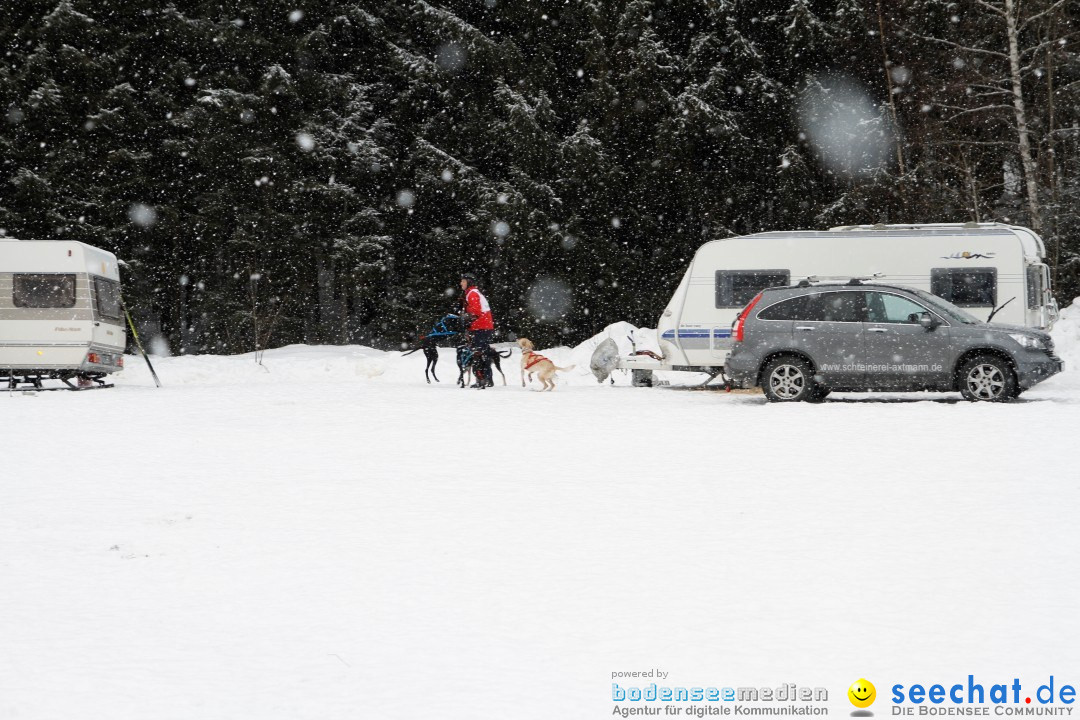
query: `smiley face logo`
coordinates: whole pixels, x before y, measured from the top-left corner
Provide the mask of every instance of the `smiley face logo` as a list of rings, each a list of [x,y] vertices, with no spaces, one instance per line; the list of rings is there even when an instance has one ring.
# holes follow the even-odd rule
[[[873,684],[865,679],[859,679],[848,688],[848,696],[851,703],[858,708],[867,708],[876,700],[876,690]]]

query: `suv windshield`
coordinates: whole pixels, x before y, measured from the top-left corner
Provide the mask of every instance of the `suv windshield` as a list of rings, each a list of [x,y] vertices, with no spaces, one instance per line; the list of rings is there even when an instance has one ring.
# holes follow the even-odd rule
[[[982,321],[951,303],[939,297],[921,290],[910,288],[904,288],[916,295],[938,312],[943,315],[948,319],[963,324],[982,324]]]

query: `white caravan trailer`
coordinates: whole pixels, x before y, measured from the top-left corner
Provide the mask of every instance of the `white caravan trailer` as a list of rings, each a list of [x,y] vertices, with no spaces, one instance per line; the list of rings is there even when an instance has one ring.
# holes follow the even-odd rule
[[[100,385],[107,374],[122,369],[126,338],[120,296],[120,282],[117,258],[109,252],[75,241],[25,241],[0,239],[0,379],[6,379],[8,389],[24,382],[40,389],[42,379],[61,379],[68,387],[76,387],[69,381],[75,377],[83,387],[93,381]]]
[[[644,380],[650,370],[694,370],[719,373],[731,347],[731,327],[741,309],[764,287],[792,285],[811,277],[879,277],[884,282],[917,288],[939,295],[984,320],[1002,304],[993,321],[1048,329],[1057,317],[1057,306],[1052,296],[1043,240],[1030,229],[993,223],[889,225],[839,227],[826,231],[768,232],[707,242],[699,248],[657,325],[661,359],[643,355],[619,359],[617,367],[643,371],[634,380]]]

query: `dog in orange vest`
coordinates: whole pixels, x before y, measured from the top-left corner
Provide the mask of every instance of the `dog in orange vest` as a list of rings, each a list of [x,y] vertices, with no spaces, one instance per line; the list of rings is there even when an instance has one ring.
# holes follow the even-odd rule
[[[571,365],[567,367],[558,367],[549,359],[535,352],[533,342],[527,338],[520,338],[516,341],[522,351],[521,365],[522,381],[522,386],[526,387],[526,373],[531,381],[534,373],[543,385],[542,391],[549,391],[555,388],[554,376],[557,371],[568,371],[573,369],[576,365]]]

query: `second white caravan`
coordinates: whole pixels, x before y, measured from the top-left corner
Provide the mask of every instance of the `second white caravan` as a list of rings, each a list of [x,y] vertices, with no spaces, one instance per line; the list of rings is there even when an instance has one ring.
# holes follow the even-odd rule
[[[107,375],[122,369],[126,337],[117,258],[112,253],[75,241],[25,241],[4,238],[0,243],[0,378],[10,390],[24,384],[41,390],[44,380],[59,379],[68,387],[102,386]]]
[[[1043,240],[1028,228],[998,224],[958,224],[850,226],[823,231],[768,232],[707,242],[699,248],[657,324],[661,359],[646,355],[619,359],[618,367],[637,370],[696,370],[715,373],[721,371],[731,346],[731,327],[741,309],[764,287],[791,285],[812,277],[880,277],[883,281],[929,291],[986,320],[997,307],[994,321],[1048,330],[1057,316],[1057,306],[1052,296]]]

